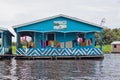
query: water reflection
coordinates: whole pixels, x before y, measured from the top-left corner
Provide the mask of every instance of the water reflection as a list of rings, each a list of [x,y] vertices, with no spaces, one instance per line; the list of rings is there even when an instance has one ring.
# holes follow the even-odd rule
[[[0,70],[0,76],[1,74],[0,79],[5,79],[6,80],[10,79],[11,80],[17,80],[18,78],[16,74],[16,64],[17,66],[16,61],[14,58],[10,60],[0,61],[0,67],[1,65]]]
[[[103,60],[15,60],[14,58],[10,60],[6,60],[0,61],[0,79],[17,80],[21,79],[22,80],[35,80],[37,79],[46,80],[50,79],[48,80],[99,80],[97,79],[104,80],[119,80],[120,78],[120,54],[105,54],[105,59]]]

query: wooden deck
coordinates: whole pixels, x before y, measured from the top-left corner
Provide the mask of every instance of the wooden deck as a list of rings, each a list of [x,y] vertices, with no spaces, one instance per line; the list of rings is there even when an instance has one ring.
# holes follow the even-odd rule
[[[27,56],[13,55],[0,55],[0,60],[11,59],[13,58],[21,60],[71,60],[69,59],[76,60],[99,60],[104,59],[104,56],[103,55],[95,56]]]

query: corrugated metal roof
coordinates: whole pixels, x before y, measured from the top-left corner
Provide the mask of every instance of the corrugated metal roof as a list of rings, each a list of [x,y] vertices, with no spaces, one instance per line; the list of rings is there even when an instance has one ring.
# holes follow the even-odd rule
[[[51,19],[59,17],[63,17],[71,19],[76,21],[85,23],[91,25],[101,28],[103,28],[103,26],[101,26],[101,25],[89,22],[78,18],[65,15],[61,14],[57,15],[45,18],[34,21],[22,24],[13,26],[13,28],[16,28],[28,25],[40,22]]]
[[[115,41],[110,44],[120,44],[120,41]]]

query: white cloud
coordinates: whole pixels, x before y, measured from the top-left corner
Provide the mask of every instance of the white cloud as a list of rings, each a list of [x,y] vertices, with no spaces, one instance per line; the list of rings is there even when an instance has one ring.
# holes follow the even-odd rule
[[[120,11],[119,13],[120,7],[120,0],[0,0],[0,25],[2,26],[6,26],[10,27],[10,26],[27,22],[35,20],[46,17],[58,14],[64,14],[80,18],[81,19],[92,22],[99,24],[100,24],[101,19],[105,17],[106,19],[105,27],[106,26],[107,26],[111,28],[120,27]]]

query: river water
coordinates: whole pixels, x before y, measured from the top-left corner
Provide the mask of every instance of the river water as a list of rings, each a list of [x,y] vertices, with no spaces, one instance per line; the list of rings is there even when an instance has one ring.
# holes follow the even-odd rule
[[[104,54],[104,59],[102,60],[15,60],[14,58],[10,60],[1,60],[0,63],[0,80],[120,80],[120,54]]]

